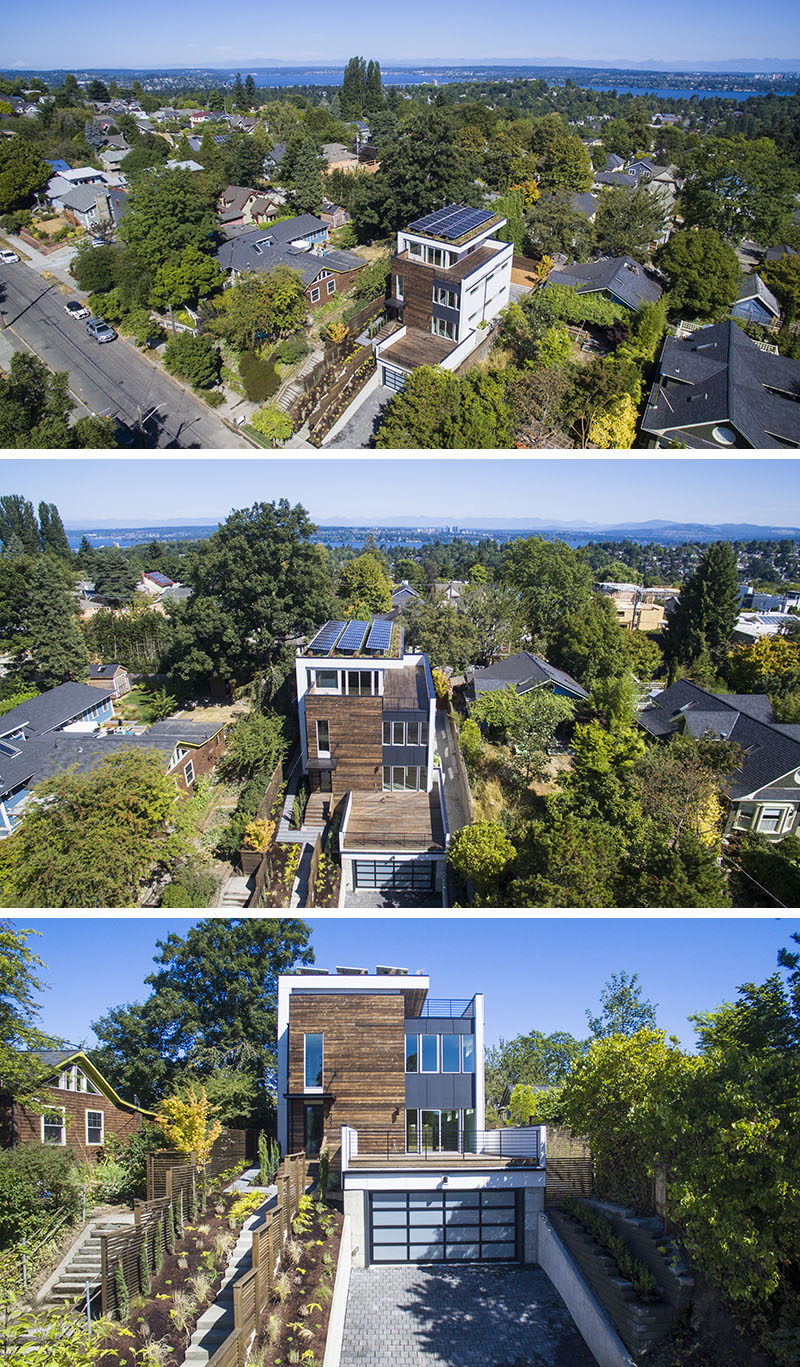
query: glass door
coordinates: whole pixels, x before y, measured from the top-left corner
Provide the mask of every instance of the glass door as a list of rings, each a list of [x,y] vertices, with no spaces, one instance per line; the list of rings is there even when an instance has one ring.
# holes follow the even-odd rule
[[[318,1154],[322,1143],[324,1126],[323,1121],[323,1106],[315,1104],[315,1105],[304,1105],[304,1126],[305,1148],[307,1155]]]

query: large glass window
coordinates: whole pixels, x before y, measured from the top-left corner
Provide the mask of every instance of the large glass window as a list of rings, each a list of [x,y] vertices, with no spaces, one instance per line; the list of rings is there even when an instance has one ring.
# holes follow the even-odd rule
[[[383,779],[382,784],[383,790],[387,791],[391,790],[391,768],[388,766],[383,766]]]
[[[418,1152],[419,1146],[418,1114],[416,1109],[408,1109],[406,1112],[406,1148],[408,1152]]]
[[[442,1073],[456,1073],[460,1071],[460,1037],[456,1034],[447,1034],[442,1036]]]
[[[334,670],[318,670],[316,676],[317,689],[337,690],[339,684],[338,671]]]
[[[313,1089],[321,1089],[323,1084],[323,1033],[305,1033],[304,1038],[304,1086],[306,1090]]]
[[[415,1034],[406,1034],[405,1038],[406,1046],[406,1072],[417,1072],[419,1069],[419,1049],[418,1036]]]
[[[457,1152],[459,1148],[459,1110],[448,1110],[441,1113],[441,1127],[440,1144],[442,1151]]]
[[[781,807],[767,808],[766,807],[762,810],[758,825],[759,831],[766,833],[778,833],[781,827],[784,817],[785,809]]]
[[[475,1048],[474,1035],[470,1034],[466,1034],[462,1036],[462,1054],[463,1060],[462,1067],[462,1071],[466,1073],[473,1073],[475,1070]]]
[[[463,1148],[465,1152],[476,1152],[476,1136],[475,1109],[464,1109],[463,1116]]]
[[[407,741],[408,745],[419,745],[419,733],[420,727],[418,722],[409,722],[407,725]]]
[[[422,1061],[421,1072],[438,1072],[438,1035],[421,1035],[421,1059]]]
[[[326,720],[318,720],[316,723],[317,755],[321,756],[330,754],[330,745],[329,722]]]
[[[390,722],[383,722],[383,728],[382,743],[387,746],[391,745],[392,727]]]
[[[372,692],[372,671],[347,671],[347,692],[351,695],[370,695]]]
[[[401,722],[394,722],[392,725],[392,744],[396,746],[402,746],[404,743],[404,724]]]

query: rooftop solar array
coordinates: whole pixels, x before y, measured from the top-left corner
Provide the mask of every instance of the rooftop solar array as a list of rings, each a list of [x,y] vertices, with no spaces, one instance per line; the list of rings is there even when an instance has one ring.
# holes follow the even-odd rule
[[[409,231],[429,232],[454,242],[464,235],[490,222],[496,216],[491,210],[470,208],[457,205],[449,205],[409,224]]]
[[[346,624],[344,620],[338,621],[327,621],[310,643],[308,649],[310,653],[327,653],[334,645]]]
[[[372,651],[386,651],[390,648],[392,633],[392,623],[384,620],[374,620],[366,642],[366,649]]]
[[[369,621],[354,620],[349,623],[338,643],[337,649],[340,651],[357,653],[362,648],[364,640],[370,625]]]

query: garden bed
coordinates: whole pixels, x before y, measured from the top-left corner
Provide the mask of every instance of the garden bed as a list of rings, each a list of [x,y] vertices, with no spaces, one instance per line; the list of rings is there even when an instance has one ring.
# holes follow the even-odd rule
[[[311,1209],[309,1215],[302,1209],[293,1226],[293,1237],[284,1245],[279,1274],[273,1285],[272,1302],[262,1317],[253,1351],[263,1350],[263,1361],[271,1367],[286,1367],[300,1361],[304,1367],[320,1367],[323,1361],[340,1244],[343,1215],[332,1208],[306,1198]]]

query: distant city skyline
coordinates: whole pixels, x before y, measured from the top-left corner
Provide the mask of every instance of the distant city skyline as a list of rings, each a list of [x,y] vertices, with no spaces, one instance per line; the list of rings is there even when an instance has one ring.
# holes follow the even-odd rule
[[[13,6],[3,19],[4,64],[8,67],[46,68],[148,66],[201,66],[215,62],[241,63],[243,69],[289,63],[304,65],[341,63],[357,52],[389,64],[404,61],[431,63],[564,61],[564,46],[576,43],[572,59],[599,63],[622,61],[646,68],[649,60],[701,63],[726,60],[747,43],[759,44],[754,57],[769,59],[777,44],[789,55],[800,51],[800,19],[796,5],[788,0],[765,0],[759,9],[758,36],[753,35],[752,8],[742,0],[712,0],[701,7],[689,0],[675,0],[666,23],[661,9],[642,7],[637,0],[615,0],[611,6],[599,7],[587,0],[576,0],[570,10],[568,33],[560,15],[546,13],[519,0],[496,0],[489,12],[482,0],[449,0],[426,13],[423,33],[398,21],[401,12],[394,7],[376,7],[367,0],[354,0],[332,27],[330,6],[319,0],[306,0],[300,25],[291,6],[258,9],[248,0],[231,0],[222,14],[213,0],[176,0],[166,7],[160,0],[139,0],[133,26],[127,10],[99,10],[87,0],[76,0],[66,8],[60,0],[44,0],[32,10]],[[510,47],[525,56],[508,57]],[[474,51],[474,58],[454,55]]]
[[[199,523],[223,520],[232,509],[283,499],[304,505],[314,523],[367,521],[391,524],[392,517],[413,517],[421,527],[439,518],[454,526],[469,518],[491,528],[493,518],[585,523],[600,527],[658,520],[710,524],[745,523],[783,527],[800,523],[800,462],[793,458],[734,459],[662,458],[527,458],[477,457],[463,453],[455,458],[282,458],[194,457],[188,459],[141,456],[129,458],[3,458],[0,464],[0,492],[56,504],[64,521],[73,525],[149,526],[181,519]]]

